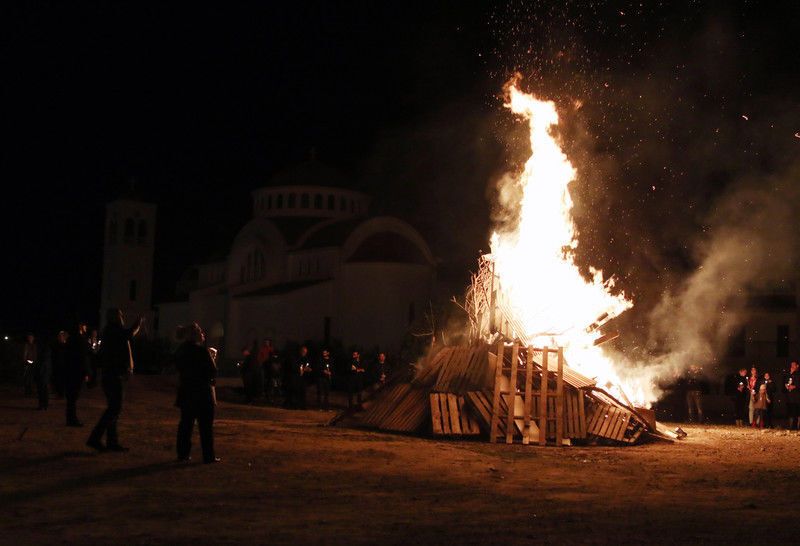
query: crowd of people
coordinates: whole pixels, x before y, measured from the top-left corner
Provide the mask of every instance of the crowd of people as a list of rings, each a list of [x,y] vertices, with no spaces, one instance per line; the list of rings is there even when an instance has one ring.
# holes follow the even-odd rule
[[[330,392],[335,381],[348,392],[348,409],[357,410],[361,408],[363,391],[368,384],[385,384],[389,373],[386,352],[378,352],[373,362],[363,360],[360,351],[352,351],[344,365],[338,365],[328,348],[323,348],[318,355],[312,355],[307,345],[301,345],[295,354],[282,358],[269,338],[260,343],[256,340],[242,350],[242,359],[239,366],[247,403],[254,403],[263,396],[267,403],[274,404],[282,403],[287,408],[306,409],[307,389],[314,386],[316,393],[317,409],[324,411],[330,410]]]
[[[788,369],[781,378],[779,387],[768,371],[760,375],[756,367],[752,367],[748,373],[747,368],[742,368],[729,384],[728,389],[729,393],[732,397],[736,411],[736,424],[740,426],[748,425],[757,428],[771,428],[775,425],[773,417],[776,397],[779,388],[785,397],[786,405],[787,429],[792,430],[800,430],[800,391],[798,387],[800,383],[800,366],[797,361],[792,361]]]
[[[69,427],[83,427],[78,417],[78,401],[83,388],[101,384],[107,406],[86,440],[86,445],[99,452],[125,452],[129,449],[119,442],[118,421],[122,410],[125,379],[135,370],[132,343],[142,327],[143,320],[140,316],[127,327],[121,310],[115,309],[109,312],[101,336],[81,321],[72,332],[61,331],[50,344],[39,344],[32,333],[27,335],[21,351],[23,370],[23,388],[26,396],[32,397],[35,389],[38,400],[38,410],[48,410],[51,390],[66,401],[65,423]],[[315,385],[318,410],[329,411],[331,386],[337,378],[348,392],[348,409],[355,411],[361,408],[363,391],[367,384],[386,383],[389,370],[385,353],[378,353],[373,363],[364,362],[359,351],[353,351],[345,366],[337,366],[328,348],[313,358],[307,346],[302,346],[292,355],[282,359],[269,339],[260,344],[256,341],[242,352],[243,359],[239,363],[247,401],[252,403],[264,396],[269,403],[282,404],[287,408],[306,409],[307,387]],[[180,411],[176,443],[177,460],[189,461],[194,423],[198,424],[203,463],[219,462],[214,449],[213,424],[216,404],[217,351],[207,346],[205,333],[196,322],[178,331],[182,341],[174,353],[173,360],[178,376],[176,404]]]
[[[725,384],[725,392],[733,406],[736,426],[749,426],[755,428],[772,428],[776,425],[775,410],[779,397],[781,402],[780,406],[785,412],[779,412],[777,417],[786,416],[786,428],[790,430],[800,430],[800,368],[797,361],[792,361],[786,371],[776,380],[770,372],[759,373],[758,367],[742,368],[728,378]],[[703,375],[702,369],[692,365],[681,379],[689,422],[704,422],[703,395],[708,392],[708,384]]]

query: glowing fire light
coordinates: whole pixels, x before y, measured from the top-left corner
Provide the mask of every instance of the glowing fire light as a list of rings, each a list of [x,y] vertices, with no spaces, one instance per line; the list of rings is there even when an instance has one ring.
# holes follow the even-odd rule
[[[615,365],[594,342],[600,335],[597,330],[587,332],[587,327],[606,312],[611,319],[633,306],[623,294],[612,294],[613,278],[604,281],[602,272],[592,268],[590,280],[582,276],[574,262],[573,253],[578,244],[577,235],[571,212],[573,204],[568,186],[576,177],[577,172],[550,131],[559,122],[555,104],[522,92],[512,83],[509,87],[507,108],[529,120],[531,152],[523,171],[515,181],[522,196],[517,206],[518,222],[512,230],[494,232],[491,241],[492,256],[505,300],[511,302],[511,311],[525,332],[525,342],[539,346],[559,344],[564,347],[567,362],[581,373],[597,379],[599,386],[616,385],[636,403],[643,404],[653,401],[650,387],[645,380],[632,380],[627,374],[624,381]]]

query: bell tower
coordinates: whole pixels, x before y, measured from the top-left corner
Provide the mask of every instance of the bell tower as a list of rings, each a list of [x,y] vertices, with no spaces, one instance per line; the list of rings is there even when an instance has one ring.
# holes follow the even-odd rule
[[[152,294],[154,238],[156,215],[156,205],[129,198],[122,198],[106,204],[103,266],[100,313],[101,326],[105,326],[107,309],[118,308],[122,309],[128,322],[141,315],[147,318],[149,322],[152,317]]]

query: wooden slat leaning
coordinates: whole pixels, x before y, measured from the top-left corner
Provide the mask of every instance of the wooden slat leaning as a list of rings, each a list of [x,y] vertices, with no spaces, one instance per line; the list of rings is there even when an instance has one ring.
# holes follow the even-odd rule
[[[442,417],[440,412],[440,408],[439,397],[438,393],[431,393],[430,396],[431,418],[432,422],[432,431],[434,435],[443,435],[442,424]]]
[[[500,414],[500,400],[502,368],[503,363],[504,343],[500,340],[495,360],[495,373],[494,390],[492,406],[492,415],[490,431],[490,442],[495,443],[497,439],[499,426]]]
[[[564,404],[564,393],[563,370],[564,362],[563,347],[558,347],[558,358],[556,384],[555,415],[556,424],[556,446],[561,447],[563,444],[563,432],[564,420],[563,416]]]
[[[513,443],[514,433],[514,423],[516,403],[516,388],[518,367],[517,363],[519,350],[519,346],[515,343],[512,348],[509,384],[508,407],[506,426],[506,443],[509,444]]]
[[[447,405],[450,419],[450,427],[453,434],[461,435],[463,432],[461,427],[458,403],[456,395],[451,393],[446,394],[442,394],[442,405]]]
[[[539,401],[539,444],[542,446],[546,445],[547,425],[547,402],[548,380],[548,360],[549,350],[546,345],[543,349],[541,376],[541,383]]]
[[[530,443],[532,408],[533,397],[532,390],[533,366],[533,347],[529,346],[527,350],[525,372],[525,384],[523,437],[522,441],[526,446]]]

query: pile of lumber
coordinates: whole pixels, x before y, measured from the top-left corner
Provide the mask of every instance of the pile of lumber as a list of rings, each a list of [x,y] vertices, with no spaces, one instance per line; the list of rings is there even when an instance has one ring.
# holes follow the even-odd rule
[[[631,444],[638,442],[646,435],[657,435],[655,423],[645,413],[618,400],[566,364],[562,348],[528,347],[500,342],[495,346],[443,347],[421,360],[412,379],[408,382],[394,384],[377,393],[359,420],[361,425],[385,431],[425,434],[441,437],[482,437],[494,442],[552,445],[592,444],[596,443]]]

